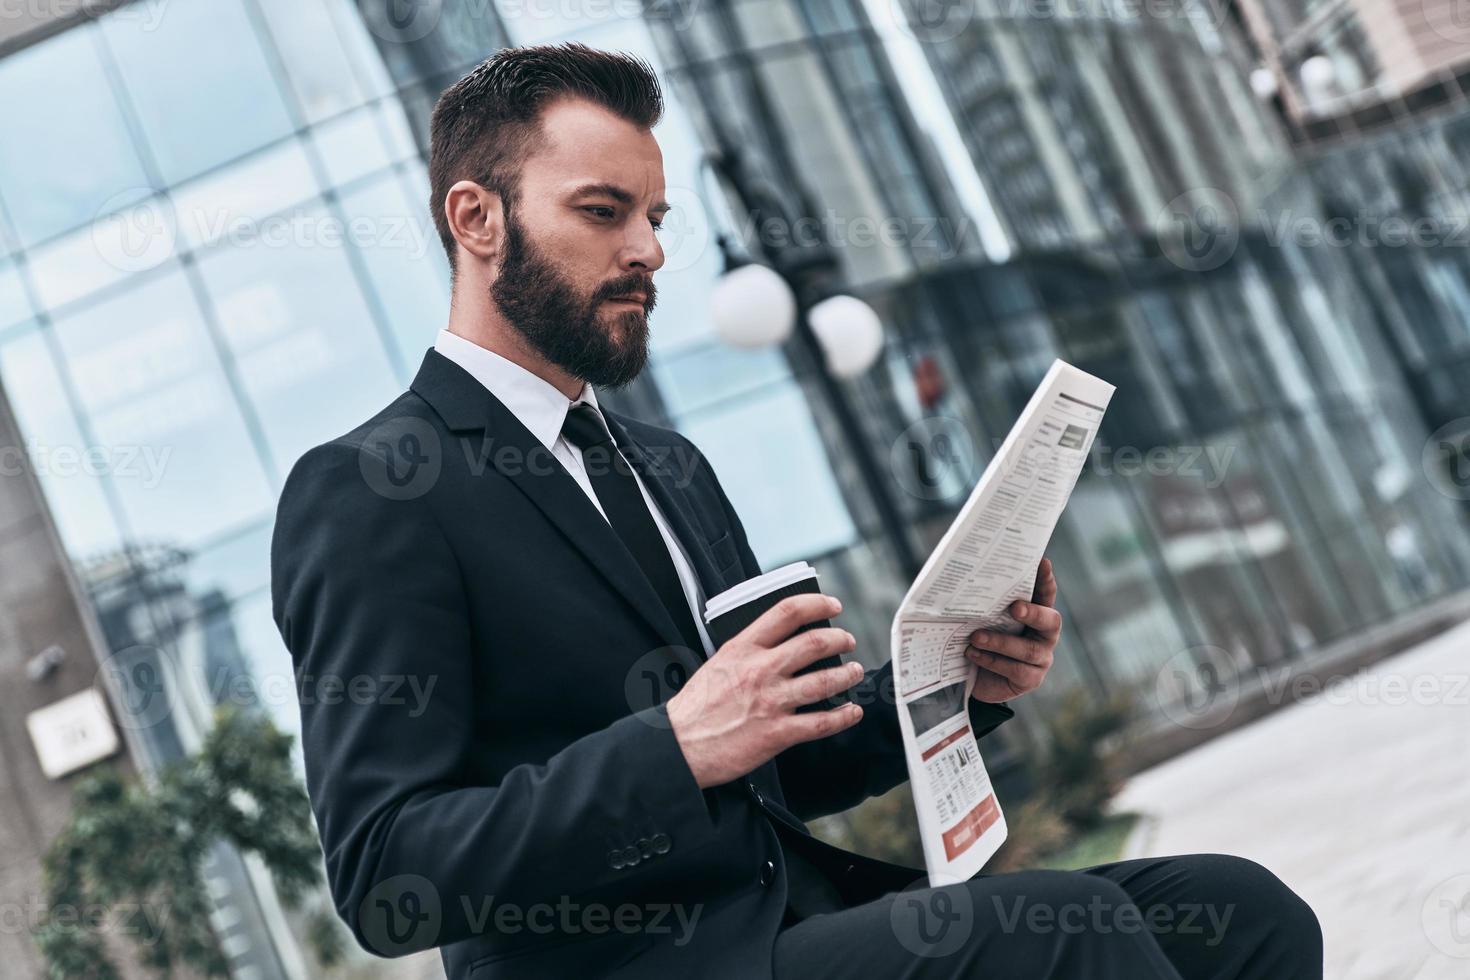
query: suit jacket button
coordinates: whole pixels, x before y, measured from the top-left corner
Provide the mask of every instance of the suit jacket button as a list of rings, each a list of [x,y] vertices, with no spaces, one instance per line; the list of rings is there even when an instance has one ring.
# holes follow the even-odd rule
[[[616,870],[624,867],[624,862],[622,858],[622,852],[618,849],[614,849],[608,853],[608,863],[610,867]]]
[[[642,858],[637,845],[630,845],[622,850],[622,856],[625,866],[634,866],[641,862]]]
[[[641,858],[644,859],[651,858],[654,853],[653,844],[650,838],[644,837],[639,840],[638,845]]]
[[[671,839],[668,834],[661,833],[653,835],[652,842],[655,854],[668,854],[671,848]]]
[[[776,867],[773,861],[767,859],[761,867],[759,875],[759,881],[762,886],[769,886],[774,880],[776,873]]]

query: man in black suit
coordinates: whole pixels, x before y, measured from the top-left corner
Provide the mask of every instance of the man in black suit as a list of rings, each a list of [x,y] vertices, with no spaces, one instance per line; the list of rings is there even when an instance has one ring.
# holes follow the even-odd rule
[[[284,487],[272,547],[273,615],[297,666],[307,778],[338,910],[363,947],[386,956],[439,946],[449,977],[773,977],[1320,978],[1321,936],[1311,910],[1261,866],[1216,854],[1126,862],[1081,871],[991,875],[930,890],[919,872],[848,853],[812,838],[801,820],[846,809],[907,778],[889,670],[841,662],[855,642],[840,626],[795,631],[841,610],[833,596],[789,597],[716,651],[698,614],[704,599],[761,572],[736,513],[706,459],[681,435],[599,408],[593,386],[623,386],[642,369],[662,252],[655,232],[666,209],[661,154],[651,131],[663,108],[657,80],[639,60],[569,45],[503,50],[443,94],[433,114],[432,212],[455,273],[452,315],[406,393],[356,429],[303,455]],[[1043,562],[1033,602],[1017,604],[1024,637],[977,637],[970,653],[982,669],[968,715],[978,737],[1013,715],[1004,702],[1037,687],[1050,665],[1061,625],[1051,567]]]

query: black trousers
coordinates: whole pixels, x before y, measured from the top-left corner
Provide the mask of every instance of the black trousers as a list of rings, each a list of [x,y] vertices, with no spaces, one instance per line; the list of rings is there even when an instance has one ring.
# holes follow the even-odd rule
[[[803,920],[779,933],[773,955],[775,980],[815,980],[850,977],[1011,980],[1322,980],[1323,944],[1319,922],[1310,907],[1267,869],[1246,859],[1220,854],[1195,854],[1118,862],[1075,871],[1033,871],[979,876],[965,883],[897,892],[868,904]]]

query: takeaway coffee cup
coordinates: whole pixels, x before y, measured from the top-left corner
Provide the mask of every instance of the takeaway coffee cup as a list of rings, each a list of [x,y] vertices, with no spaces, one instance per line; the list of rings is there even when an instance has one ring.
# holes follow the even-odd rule
[[[741,583],[707,601],[704,616],[709,635],[716,649],[742,631],[783,598],[802,593],[820,593],[816,571],[809,563],[800,560]],[[841,658],[831,655],[796,673],[837,666]],[[830,619],[823,618],[800,626],[792,635],[812,629],[831,626]],[[840,694],[834,701],[840,703],[846,699]]]

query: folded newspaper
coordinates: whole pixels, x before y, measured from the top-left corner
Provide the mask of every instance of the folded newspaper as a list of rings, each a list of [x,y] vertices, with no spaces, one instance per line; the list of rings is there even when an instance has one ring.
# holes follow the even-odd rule
[[[969,723],[967,708],[978,668],[965,657],[969,634],[980,628],[1017,634],[1023,628],[1007,611],[1012,601],[1031,598],[1040,559],[1083,467],[1114,386],[1057,359],[1053,364],[904,598],[892,625],[891,646],[900,722],[926,863],[932,886],[968,879],[977,873],[1007,838],[1006,824]]]

